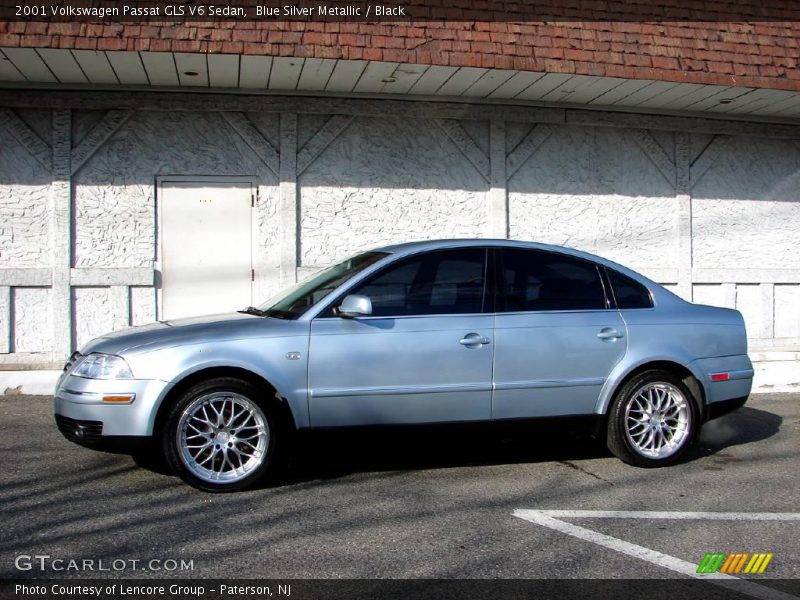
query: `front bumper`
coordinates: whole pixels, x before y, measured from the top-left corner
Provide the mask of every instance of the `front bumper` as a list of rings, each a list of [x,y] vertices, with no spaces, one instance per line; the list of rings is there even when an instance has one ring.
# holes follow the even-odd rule
[[[80,443],[88,443],[96,439],[112,437],[149,436],[153,434],[156,413],[161,401],[173,384],[157,380],[100,380],[64,375],[58,382],[55,393],[54,410],[59,428],[67,438]],[[108,403],[103,401],[103,396],[125,395],[134,395],[133,401],[126,403]],[[79,435],[82,428],[84,435]]]

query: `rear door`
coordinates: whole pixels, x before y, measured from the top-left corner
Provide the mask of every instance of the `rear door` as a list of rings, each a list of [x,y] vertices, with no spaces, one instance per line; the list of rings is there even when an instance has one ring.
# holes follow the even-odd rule
[[[586,414],[592,413],[605,380],[626,352],[626,331],[624,321],[607,299],[600,269],[592,262],[556,252],[513,248],[504,248],[497,253],[497,271],[499,294],[495,330],[494,392],[491,413],[494,419]]]

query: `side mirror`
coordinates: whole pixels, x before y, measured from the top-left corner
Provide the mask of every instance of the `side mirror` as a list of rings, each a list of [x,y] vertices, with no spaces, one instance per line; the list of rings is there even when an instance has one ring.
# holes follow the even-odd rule
[[[337,310],[337,315],[343,318],[354,318],[362,316],[368,316],[372,314],[372,304],[370,298],[363,295],[351,294],[344,297],[341,304]]]

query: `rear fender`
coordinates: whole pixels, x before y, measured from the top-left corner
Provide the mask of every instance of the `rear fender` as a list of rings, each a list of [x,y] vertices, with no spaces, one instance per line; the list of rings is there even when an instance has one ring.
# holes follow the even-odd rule
[[[707,382],[696,364],[687,356],[680,353],[674,354],[661,353],[649,355],[643,355],[635,357],[627,356],[625,361],[618,363],[606,380],[596,404],[595,413],[600,414],[606,414],[617,390],[624,381],[634,372],[646,369],[647,365],[662,366],[666,363],[673,364],[689,371],[701,386],[703,398],[698,398],[698,408],[703,412],[703,399],[708,397]]]

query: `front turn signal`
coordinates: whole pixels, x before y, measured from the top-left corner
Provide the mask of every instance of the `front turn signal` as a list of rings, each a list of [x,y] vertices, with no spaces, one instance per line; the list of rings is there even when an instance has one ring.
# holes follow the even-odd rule
[[[124,394],[120,395],[104,395],[101,400],[105,403],[113,403],[117,404],[124,403],[131,403],[135,398],[135,394]]]

